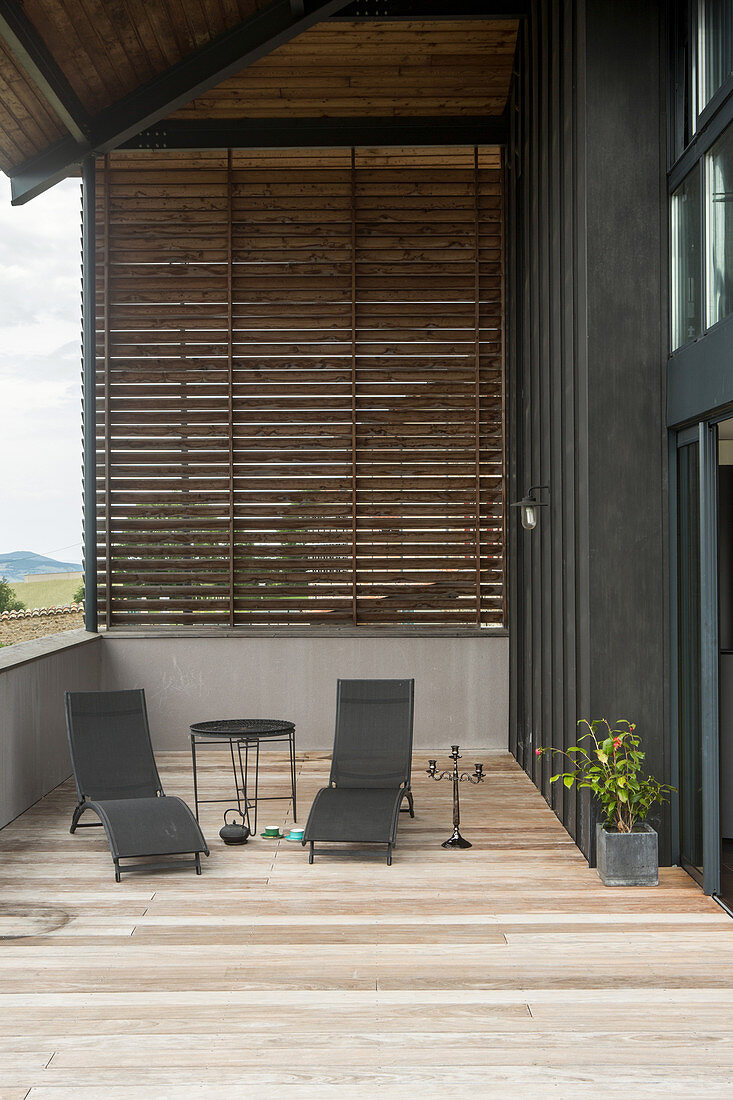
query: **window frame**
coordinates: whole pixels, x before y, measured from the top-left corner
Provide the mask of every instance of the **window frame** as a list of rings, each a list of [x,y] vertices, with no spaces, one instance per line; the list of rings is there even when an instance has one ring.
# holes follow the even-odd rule
[[[669,197],[670,284],[669,337],[672,354],[701,338],[706,330],[706,299],[705,286],[706,266],[705,185],[704,158],[701,158],[670,192]],[[676,298],[675,293],[675,279],[677,264],[675,221],[674,214],[674,197],[683,183],[696,173],[698,177],[698,190],[700,201],[698,212],[700,248],[698,258],[698,276],[700,291],[700,332],[694,336],[675,343]]]
[[[676,0],[670,7],[670,17],[667,28],[669,65],[668,78],[668,238],[670,251],[668,288],[669,302],[668,336],[670,357],[675,357],[727,321],[728,316],[709,324],[708,288],[709,244],[707,202],[709,183],[709,152],[728,128],[733,125],[733,70],[699,113],[701,71],[698,62],[700,39],[700,24],[704,11],[702,0]],[[675,256],[673,248],[673,195],[681,185],[695,171],[699,171],[701,248],[699,257],[701,294],[701,321],[699,334],[675,346],[675,339],[672,296],[674,283]],[[690,117],[691,135],[684,144],[684,109],[686,97],[690,97]],[[682,45],[680,26],[686,27],[686,50]],[[683,4],[687,7],[686,20],[683,16]]]
[[[668,82],[668,168],[671,173],[696,145],[700,137],[733,93],[733,59],[729,72],[721,85],[702,107],[701,83],[705,70],[701,63],[701,44],[704,40],[701,26],[704,15],[704,0],[673,0],[668,10],[670,14],[667,26]],[[686,135],[686,124],[689,124],[689,135]]]
[[[718,107],[727,97],[733,87],[733,60],[730,70],[722,83],[699,110],[703,95],[702,84],[705,76],[704,59],[704,48],[700,48],[704,40],[703,21],[706,3],[710,0],[695,0],[691,5],[691,11],[694,11],[694,76],[695,80],[694,89],[694,103],[695,133],[704,127],[709,118],[713,116]]]

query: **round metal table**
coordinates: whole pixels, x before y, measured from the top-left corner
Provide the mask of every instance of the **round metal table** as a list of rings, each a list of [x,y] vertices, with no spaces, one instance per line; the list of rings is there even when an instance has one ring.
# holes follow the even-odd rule
[[[195,812],[198,820],[200,804],[230,802],[230,799],[199,799],[196,750],[197,744],[228,744],[230,751],[238,811],[246,818],[253,835],[257,828],[257,801],[293,800],[293,819],[297,820],[295,753],[295,725],[288,721],[272,719],[229,719],[194,723],[190,727],[194,788]],[[263,741],[269,744],[287,741],[289,749],[291,792],[289,796],[259,796],[259,766],[260,746]],[[254,798],[248,796],[248,779],[250,746],[255,754],[254,771]],[[250,808],[254,819],[250,822]]]

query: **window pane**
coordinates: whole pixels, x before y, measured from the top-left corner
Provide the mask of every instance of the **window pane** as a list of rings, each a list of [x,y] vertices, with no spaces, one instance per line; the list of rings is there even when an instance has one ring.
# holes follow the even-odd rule
[[[699,41],[698,51],[699,63],[699,110],[701,111],[727,78],[733,66],[733,36],[731,32],[733,23],[733,12],[730,0],[700,0]]]
[[[700,175],[696,167],[672,195],[672,324],[673,348],[677,348],[701,333],[701,210]]]
[[[672,53],[671,72],[673,128],[672,139],[672,161],[676,160],[689,143],[694,133],[696,117],[695,106],[695,93],[696,85],[691,77],[690,38],[690,0],[678,0],[671,7],[670,42]]]
[[[714,324],[728,315],[733,309],[733,127],[729,127],[709,152],[707,159],[707,325]]]

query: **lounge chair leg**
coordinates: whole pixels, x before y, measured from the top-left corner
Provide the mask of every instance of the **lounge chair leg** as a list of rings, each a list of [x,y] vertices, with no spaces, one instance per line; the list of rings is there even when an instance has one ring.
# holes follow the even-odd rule
[[[196,874],[199,875],[202,873],[199,853],[196,853],[195,858],[195,866]]]
[[[309,859],[309,864],[313,864],[314,860],[314,842],[312,841],[310,842]]]
[[[414,802],[412,792],[408,789],[406,793],[407,795],[409,810],[410,817],[413,818],[415,817],[414,810]]]
[[[75,808],[73,812],[70,833],[74,834],[81,816],[85,808],[84,802],[80,802]]]
[[[390,866],[392,865],[392,845],[388,843],[387,848],[387,865]]]
[[[115,881],[120,884],[121,881],[121,875],[119,863],[118,859],[114,859],[115,871]]]

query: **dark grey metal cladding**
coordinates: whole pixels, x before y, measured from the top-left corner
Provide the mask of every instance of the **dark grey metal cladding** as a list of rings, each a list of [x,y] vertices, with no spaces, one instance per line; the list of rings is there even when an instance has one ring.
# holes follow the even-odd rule
[[[590,702],[594,714],[631,718],[643,736],[646,767],[659,778],[669,782],[668,620],[667,445],[665,418],[665,365],[667,354],[667,223],[665,125],[664,4],[590,0],[586,5],[586,73],[588,309],[589,538],[591,643]],[[667,813],[659,840],[665,862],[671,857]],[[658,826],[658,811],[649,823]]]
[[[639,825],[632,833],[622,833],[606,829],[599,823],[596,831],[597,863],[598,873],[604,885],[625,887],[634,886],[656,886],[658,882],[658,834],[647,825]]]
[[[717,492],[718,456],[718,430],[701,422],[698,427],[700,465],[700,604],[702,615],[700,657],[701,708],[700,719],[702,749],[703,882],[705,894],[720,893],[721,839],[720,820],[719,683],[720,652],[719,647]]]
[[[551,760],[534,756],[538,745],[568,746],[576,741],[575,721],[582,716],[630,717],[644,736],[650,770],[667,780],[667,658],[664,388],[666,284],[661,5],[597,0],[550,0],[534,3],[530,22],[521,38],[513,93],[508,164],[508,327],[510,500],[519,499],[531,483],[550,484],[550,504],[533,533],[522,531],[513,512],[510,531],[511,748],[586,854],[593,860],[595,834],[593,814],[587,797],[549,784]],[[665,827],[661,850],[669,859],[669,834]]]
[[[563,747],[574,739],[574,721],[579,709],[578,636],[584,625],[576,613],[583,578],[576,575],[576,544],[582,533],[576,530],[578,429],[575,422],[578,387],[578,359],[584,356],[578,286],[584,279],[583,233],[576,224],[584,205],[575,199],[580,173],[576,125],[578,67],[573,48],[579,15],[573,3],[534,4],[531,24],[522,31],[512,96],[511,143],[508,159],[508,361],[509,498],[516,501],[533,482],[550,484],[550,505],[533,533],[523,531],[513,513],[509,532],[511,659],[510,711],[511,748],[574,837],[579,840],[575,793],[549,783],[551,764],[535,756],[534,750],[543,743]]]
[[[722,652],[733,653],[733,465],[720,465],[718,471],[718,521],[719,555],[720,566],[719,571],[719,647]]]
[[[702,337],[678,350],[669,360],[668,373],[667,421],[670,426],[697,419],[733,405],[733,314],[711,329]]]

